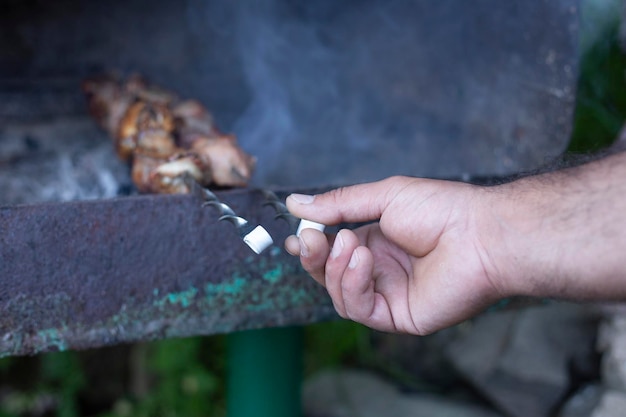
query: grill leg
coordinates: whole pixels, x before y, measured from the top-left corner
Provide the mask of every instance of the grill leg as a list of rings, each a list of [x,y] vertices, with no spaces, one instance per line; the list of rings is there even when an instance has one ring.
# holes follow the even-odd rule
[[[301,412],[302,350],[302,329],[298,327],[288,327],[246,331],[228,335],[227,417],[299,417]]]

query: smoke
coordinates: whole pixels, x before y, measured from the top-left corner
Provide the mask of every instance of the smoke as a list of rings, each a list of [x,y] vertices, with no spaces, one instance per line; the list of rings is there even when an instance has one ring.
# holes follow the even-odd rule
[[[307,139],[311,131],[319,131],[319,124],[329,124],[329,116],[337,111],[338,87],[336,56],[320,37],[319,28],[312,22],[297,16],[282,2],[271,0],[262,0],[254,2],[239,2],[236,21],[237,45],[246,81],[252,92],[252,100],[234,126],[234,131],[252,154],[258,155],[259,159],[256,177],[262,181],[279,182],[296,171],[288,167],[289,151],[294,152],[293,145]]]
[[[313,186],[370,180],[397,173],[410,173],[407,167],[420,166],[402,157],[417,144],[430,141],[428,137],[415,138],[416,124],[429,124],[423,131],[445,128],[428,108],[419,110],[418,94],[426,98],[434,89],[428,84],[420,86],[414,79],[427,79],[428,65],[418,65],[421,53],[415,39],[425,34],[417,32],[413,20],[419,9],[414,3],[398,0],[292,2],[287,0],[243,0],[232,2],[206,2],[187,0],[188,25],[210,58],[197,63],[216,78],[225,77],[215,71],[220,59],[231,63],[230,71],[246,87],[246,98],[240,112],[226,129],[235,133],[244,149],[258,158],[257,169],[253,178],[255,185]],[[210,76],[206,75],[207,90],[224,97],[211,83]],[[215,109],[223,108],[227,102],[215,100],[208,105]],[[239,90],[231,84],[231,94],[236,96]],[[219,116],[218,125],[227,118]],[[452,137],[447,130],[442,136]],[[207,26],[213,35],[206,35]],[[218,48],[223,55],[215,56]]]
[[[278,0],[244,1],[230,2],[232,10],[209,13],[214,16],[230,16],[233,23],[231,31],[245,83],[250,90],[250,100],[232,127],[244,148],[259,158],[254,181],[258,185],[313,186],[373,180],[389,175],[425,172],[438,164],[433,158],[425,157],[426,161],[410,160],[407,155],[419,156],[417,149],[428,151],[436,146],[441,152],[450,146],[444,142],[432,143],[432,136],[455,139],[455,131],[438,114],[449,114],[450,108],[441,106],[441,100],[428,100],[432,96],[440,97],[445,87],[428,82],[432,75],[432,61],[422,59],[434,49],[430,44],[416,41],[432,35],[413,21],[424,5],[400,0],[351,2],[320,1],[303,3]],[[435,135],[420,135],[415,132],[428,132]]]
[[[26,204],[39,202],[83,200],[111,198],[119,195],[122,190],[131,188],[128,170],[125,164],[118,159],[110,142],[91,120],[62,119],[54,121],[14,125],[0,132],[0,189],[4,190],[0,198],[0,205]]]
[[[218,79],[239,100],[236,108],[214,84],[207,89],[224,100],[208,104],[240,111],[224,128],[235,133],[244,149],[258,158],[254,185],[311,186],[367,181],[397,174],[425,176],[456,176],[469,172],[476,175],[501,174],[534,164],[536,159],[562,146],[543,132],[552,112],[563,112],[563,102],[546,102],[516,80],[525,77],[537,84],[556,84],[534,55],[538,45],[567,45],[573,36],[564,29],[545,31],[535,16],[572,16],[564,3],[541,2],[531,4],[521,1],[502,3],[490,0],[472,3],[389,0],[336,1],[244,0],[221,2],[188,1],[191,27],[200,37],[209,26],[216,40],[204,41],[214,52],[204,64],[207,80]],[[544,148],[516,140],[513,132],[524,131]],[[538,105],[546,116],[545,120],[532,117]],[[214,60],[223,60],[228,66],[216,64]],[[564,78],[558,82],[568,83],[573,80]],[[503,112],[504,107],[517,112]],[[560,62],[553,67],[565,68]]]
[[[275,17],[275,5],[273,1],[262,0],[249,7],[241,7],[235,27],[238,33],[237,43],[246,80],[252,91],[252,100],[234,126],[235,133],[244,140],[249,151],[260,157],[256,175],[261,178],[267,176],[270,166],[268,162],[272,156],[278,154],[282,143],[295,132],[295,125],[291,113],[291,99],[286,82],[282,75],[289,74],[288,66],[293,63],[287,60],[293,55],[293,45],[288,39],[300,38],[302,29],[293,26],[289,28],[286,21],[281,21]],[[291,38],[286,36],[287,29],[293,32]],[[275,71],[274,68],[286,68],[286,71]]]

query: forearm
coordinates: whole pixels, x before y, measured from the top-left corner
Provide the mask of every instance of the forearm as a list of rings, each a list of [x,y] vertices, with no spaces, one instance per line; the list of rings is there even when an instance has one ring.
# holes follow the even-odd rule
[[[493,265],[494,280],[501,283],[504,293],[582,299],[626,299],[626,153],[622,152],[581,166],[526,178],[484,190],[489,220],[485,220],[485,232],[490,235],[481,237],[487,247],[492,249],[488,256]]]

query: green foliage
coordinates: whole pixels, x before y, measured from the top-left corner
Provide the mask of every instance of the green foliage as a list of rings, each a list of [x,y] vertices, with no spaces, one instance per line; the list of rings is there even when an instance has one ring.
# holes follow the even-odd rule
[[[140,417],[157,416],[170,417],[221,416],[225,414],[225,397],[224,371],[225,367],[224,342],[222,337],[203,338],[198,337],[187,339],[174,339],[136,345],[130,349],[134,353],[122,357],[130,368],[139,374],[134,377],[141,379],[147,391],[137,395],[129,391],[124,397],[111,399],[111,406],[108,411],[91,415],[102,417]],[[86,390],[97,388],[100,384],[88,385],[80,352],[61,352],[40,355],[33,358],[15,358],[5,361],[0,367],[0,374],[4,374],[7,380],[3,383],[6,393],[2,394],[0,405],[0,417],[51,415],[59,417],[76,417],[85,414],[80,410],[81,398]],[[9,386],[15,374],[23,373],[28,367],[36,370],[26,377],[31,381],[28,387]],[[120,386],[127,385],[128,381],[116,381]]]
[[[41,415],[54,410],[57,417],[76,417],[82,415],[79,411],[77,398],[86,383],[82,367],[76,352],[58,352],[41,355],[37,359],[37,366],[33,367],[26,358],[3,359],[0,367],[3,377],[11,380],[14,373],[23,373],[23,369],[33,370],[31,375],[21,375],[21,377],[27,376],[32,379],[32,386],[28,389],[21,389],[20,384],[5,388],[7,390],[0,404],[0,417],[15,417],[25,415]]]
[[[305,358],[306,374],[324,368],[335,367],[344,364],[362,364],[372,357],[372,347],[370,343],[370,330],[360,324],[345,320],[340,320],[307,326],[305,336]]]
[[[80,416],[77,406],[76,397],[85,384],[85,380],[80,362],[78,356],[75,352],[57,352],[41,356],[41,381],[44,391],[52,391],[57,393],[58,402],[57,417],[75,417]]]
[[[617,27],[612,27],[595,43],[588,49],[581,59],[574,124],[571,143],[568,150],[575,153],[592,152],[599,150],[613,143],[626,119],[626,56],[622,52],[618,43]]]
[[[145,413],[133,415],[194,416],[214,415],[218,410],[223,409],[223,389],[217,376],[200,361],[203,356],[213,357],[218,353],[203,349],[202,339],[198,338],[191,339],[178,339],[168,340],[153,344],[149,357],[148,366],[155,374],[159,381],[154,390],[141,404],[145,409]]]
[[[0,358],[0,374],[4,374],[8,372],[14,364],[15,362],[15,358],[10,356],[8,357]]]
[[[218,416],[224,414],[225,407],[224,400],[225,396],[222,372],[224,367],[222,339],[218,338],[205,339],[201,338],[163,340],[149,344],[143,352],[147,370],[153,378],[152,387],[144,397],[132,400],[124,399],[118,401],[110,412],[103,415],[109,417],[142,417],[156,416],[173,417]],[[206,362],[206,358],[214,359],[209,367]]]

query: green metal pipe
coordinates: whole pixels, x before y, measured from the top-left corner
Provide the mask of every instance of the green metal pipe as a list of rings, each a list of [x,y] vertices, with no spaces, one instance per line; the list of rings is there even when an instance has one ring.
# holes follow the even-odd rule
[[[288,327],[246,331],[230,334],[228,338],[227,410],[227,417],[298,417],[302,415],[301,396],[302,370],[302,329],[298,327]]]

